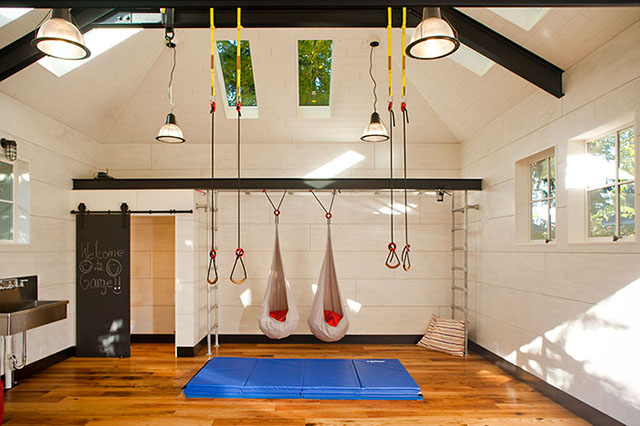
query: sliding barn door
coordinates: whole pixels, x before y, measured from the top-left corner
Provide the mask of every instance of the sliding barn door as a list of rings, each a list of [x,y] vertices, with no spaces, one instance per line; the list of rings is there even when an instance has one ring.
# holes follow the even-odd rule
[[[76,218],[76,305],[77,309],[76,354],[81,357],[130,357],[130,215],[115,214],[111,215],[89,214],[79,214]]]

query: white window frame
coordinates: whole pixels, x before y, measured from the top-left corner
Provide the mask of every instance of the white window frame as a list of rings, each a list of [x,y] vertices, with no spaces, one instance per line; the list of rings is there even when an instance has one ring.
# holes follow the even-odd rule
[[[555,245],[558,237],[558,209],[557,195],[559,187],[558,162],[558,151],[556,145],[551,145],[534,154],[521,159],[515,162],[515,181],[514,190],[515,212],[515,240],[516,245],[535,245],[550,246]],[[530,170],[531,164],[552,156],[556,156],[556,167],[555,171],[556,187],[556,205],[556,237],[548,242],[544,239],[536,240],[531,239],[531,172]],[[543,199],[535,201],[542,201]]]
[[[616,174],[614,183],[593,187],[585,187],[584,191],[585,239],[590,242],[615,242],[626,239],[631,239],[635,240],[637,233],[637,212],[634,224],[634,234],[625,236],[624,238],[620,237],[620,199],[619,186],[633,184],[634,186],[634,198],[636,210],[637,210],[637,199],[636,178],[631,180],[623,181],[618,181],[619,171],[619,132],[630,127],[634,127],[634,172],[637,176],[637,155],[638,151],[637,144],[637,126],[633,123],[628,123],[624,125],[617,126],[613,129],[599,134],[584,141],[583,148],[585,157],[589,155],[588,148],[588,144],[592,141],[606,137],[614,134],[616,142],[615,157],[615,172]],[[613,187],[615,192],[615,210],[616,228],[613,236],[595,237],[590,237],[590,215],[589,192],[603,189]]]
[[[12,216],[12,239],[0,239],[0,242],[5,243],[12,243],[16,241],[17,231],[17,218],[18,214],[16,206],[17,193],[18,187],[17,183],[18,179],[16,174],[17,170],[16,164],[7,160],[0,159],[0,163],[3,163],[11,166],[12,170],[12,200],[0,199],[2,202],[11,204]]]
[[[528,212],[528,238],[530,243],[543,242],[546,244],[556,240],[557,236],[557,179],[557,158],[554,150],[553,152],[546,151],[529,160],[528,167],[528,197],[529,201]],[[538,203],[547,201],[548,222],[547,220],[547,239],[533,239],[531,234],[532,214],[532,207],[534,203]],[[532,198],[533,183],[531,177],[531,166],[535,163],[539,162],[543,159],[547,164],[548,182],[547,193],[547,197],[541,198],[534,200]],[[555,201],[555,206],[556,228],[554,238],[551,238],[551,200]],[[551,157],[555,157],[554,173],[554,178],[556,182],[555,189],[555,195],[551,197]]]

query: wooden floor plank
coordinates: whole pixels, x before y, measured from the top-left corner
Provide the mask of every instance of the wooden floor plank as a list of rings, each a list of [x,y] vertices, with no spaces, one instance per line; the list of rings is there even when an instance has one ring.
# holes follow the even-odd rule
[[[474,354],[461,358],[430,351],[411,345],[360,345],[224,344],[216,353],[221,356],[285,358],[399,358],[421,387],[424,395],[424,401],[338,401],[292,400],[186,399],[181,389],[206,361],[204,354],[194,358],[175,358],[173,344],[134,344],[129,359],[71,358],[37,374],[5,393],[5,425],[76,425],[91,426],[114,425],[284,425],[300,426],[375,425],[387,426],[420,425],[524,425],[545,423],[563,425],[581,425],[588,424],[526,385]]]

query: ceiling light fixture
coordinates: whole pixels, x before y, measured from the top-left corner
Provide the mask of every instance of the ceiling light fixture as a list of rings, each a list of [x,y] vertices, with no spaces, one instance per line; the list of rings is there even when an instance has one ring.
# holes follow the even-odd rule
[[[85,45],[83,35],[76,25],[73,24],[69,8],[52,9],[51,17],[40,26],[37,32],[36,37],[31,43],[34,47],[46,55],[54,58],[70,60],[80,60],[88,58],[91,54],[90,50]]]
[[[164,143],[177,144],[184,143],[185,139],[181,128],[178,126],[175,115],[173,113],[174,108],[173,95],[173,85],[174,73],[176,65],[176,44],[172,41],[174,37],[174,32],[172,28],[167,27],[165,30],[165,34],[166,46],[172,50],[173,63],[171,69],[168,90],[170,105],[170,111],[167,116],[165,124],[161,127],[155,139]]]
[[[389,140],[389,134],[380,117],[376,110],[377,98],[376,90],[377,84],[372,72],[373,60],[373,49],[379,45],[379,41],[373,41],[369,44],[371,45],[369,61],[369,74],[373,83],[373,92],[374,98],[373,107],[374,111],[371,115],[370,121],[363,133],[360,139],[366,142],[381,142]]]
[[[409,43],[406,48],[406,54],[415,59],[427,60],[443,58],[453,53],[459,48],[460,44],[457,33],[451,25],[441,17],[440,7],[424,7],[422,20],[416,28],[414,33]]]

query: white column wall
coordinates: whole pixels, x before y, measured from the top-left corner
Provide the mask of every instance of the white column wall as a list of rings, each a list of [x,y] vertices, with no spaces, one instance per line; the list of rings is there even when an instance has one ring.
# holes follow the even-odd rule
[[[471,201],[480,203],[480,211],[471,211],[470,260],[471,294],[471,339],[495,353],[544,380],[627,424],[636,424],[640,416],[640,369],[635,367],[637,355],[640,350],[640,317],[636,308],[640,291],[640,245],[636,239],[625,238],[618,243],[573,243],[576,239],[569,239],[568,226],[580,217],[582,207],[568,202],[567,146],[569,140],[600,127],[604,132],[611,123],[635,119],[637,136],[640,109],[640,23],[636,23],[565,73],[565,96],[559,100],[541,91],[537,91],[462,143],[461,157],[463,177],[484,177],[484,192],[471,195]],[[548,245],[516,243],[514,214],[515,162],[552,146],[556,146],[557,164],[557,241]]]
[[[70,214],[72,177],[91,177],[95,171],[98,146],[96,141],[27,106],[4,94],[0,94],[0,136],[17,141],[19,159],[29,162],[30,170],[30,244],[0,243],[0,277],[39,275],[38,298],[45,300],[69,300],[67,319],[33,329],[28,332],[28,364],[64,349],[75,345],[75,218]],[[19,337],[16,346],[20,350]]]

